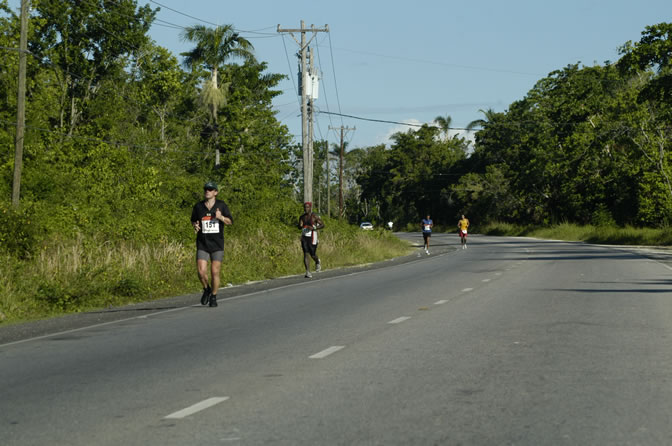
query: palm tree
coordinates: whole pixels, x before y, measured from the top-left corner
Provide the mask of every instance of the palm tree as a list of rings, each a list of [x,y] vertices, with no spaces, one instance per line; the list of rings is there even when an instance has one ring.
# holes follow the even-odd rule
[[[495,119],[497,114],[491,107],[486,111],[479,109],[479,113],[480,112],[484,114],[484,119],[478,119],[471,122],[467,125],[466,129],[471,130],[475,128],[475,127],[479,127],[483,128],[488,124],[493,122]]]
[[[206,79],[200,97],[201,105],[207,110],[210,121],[214,129],[213,139],[217,140],[217,117],[219,108],[226,105],[228,89],[231,83],[220,84],[218,80],[218,73],[225,63],[234,58],[241,58],[245,60],[254,61],[253,46],[248,40],[238,34],[231,25],[224,25],[211,28],[201,25],[195,25],[185,29],[181,34],[182,41],[196,42],[196,47],[189,51],[181,54],[185,58],[183,64],[188,68],[202,67],[209,71],[210,77]],[[217,146],[215,164],[219,166],[219,150]]]
[[[446,117],[441,116],[437,116],[434,121],[435,122],[437,123],[442,132],[444,136],[444,138],[447,138],[449,130],[451,129],[452,118],[448,115],[444,116]]]

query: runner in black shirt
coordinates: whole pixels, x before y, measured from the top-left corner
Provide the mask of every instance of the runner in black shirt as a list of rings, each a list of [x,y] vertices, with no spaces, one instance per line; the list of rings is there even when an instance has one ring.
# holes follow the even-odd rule
[[[298,227],[302,230],[301,243],[304,256],[304,265],[306,270],[305,277],[310,278],[312,277],[309,266],[310,266],[310,257],[315,261],[316,267],[315,271],[317,272],[321,271],[321,264],[319,259],[316,254],[318,242],[317,230],[324,228],[324,224],[318,215],[312,212],[312,203],[307,201],[304,205],[304,214],[299,217]]]
[[[197,235],[196,241],[197,249],[197,267],[199,279],[203,287],[203,293],[201,299],[201,304],[216,308],[217,304],[216,296],[219,286],[221,265],[224,247],[223,226],[233,224],[233,219],[227,205],[222,201],[216,199],[218,188],[215,182],[209,182],[204,185],[204,200],[195,204],[192,211],[191,222]],[[207,265],[209,259],[211,264],[212,287],[209,283]]]

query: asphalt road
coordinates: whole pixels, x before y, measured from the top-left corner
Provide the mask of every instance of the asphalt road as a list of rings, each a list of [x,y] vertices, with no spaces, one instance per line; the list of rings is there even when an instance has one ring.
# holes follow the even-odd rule
[[[422,252],[384,264],[320,273],[311,280],[295,277],[228,289],[218,308],[201,307],[195,295],[119,309],[0,329],[0,442],[4,445],[268,445],[487,445],[491,444],[544,445],[651,445],[672,444],[672,279],[667,252],[518,238],[471,237],[468,250],[457,249],[457,236],[434,234],[429,257]],[[412,241],[421,243],[419,234],[410,234]]]

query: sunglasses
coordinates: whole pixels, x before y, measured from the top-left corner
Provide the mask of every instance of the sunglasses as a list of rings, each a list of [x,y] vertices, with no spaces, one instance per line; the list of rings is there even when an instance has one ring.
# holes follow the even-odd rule
[[[204,191],[213,191],[217,189],[211,188],[204,188]]]

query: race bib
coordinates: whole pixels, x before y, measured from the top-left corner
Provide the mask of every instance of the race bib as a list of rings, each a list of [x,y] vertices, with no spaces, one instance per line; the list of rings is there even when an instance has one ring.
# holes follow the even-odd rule
[[[465,229],[463,229],[461,230],[463,234],[467,234],[467,230]]]
[[[220,229],[219,220],[208,217],[203,217],[202,222],[202,233],[207,234],[219,233]]]
[[[312,232],[313,232],[311,228],[303,228],[302,231],[302,236],[306,236],[307,237],[312,236]]]
[[[431,231],[431,227],[430,225],[426,225],[424,226],[425,230],[426,231]]]

